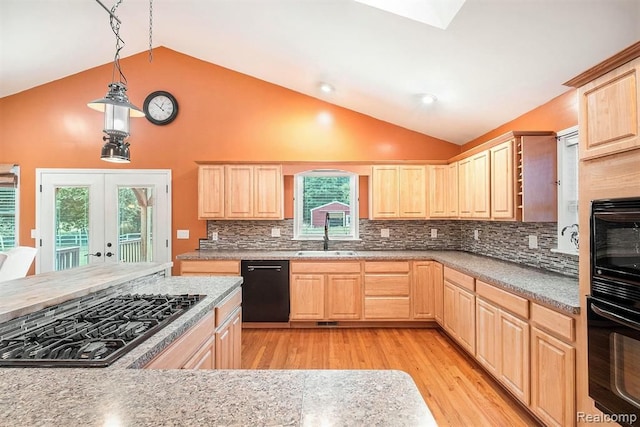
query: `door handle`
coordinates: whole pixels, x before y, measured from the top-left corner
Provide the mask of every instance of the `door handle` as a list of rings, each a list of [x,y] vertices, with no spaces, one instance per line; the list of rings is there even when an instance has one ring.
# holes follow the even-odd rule
[[[281,266],[270,265],[258,266],[254,266],[252,265],[247,267],[248,271],[251,272],[255,270],[274,270],[281,271]]]
[[[98,251],[99,252],[97,252],[93,254],[90,253],[85,256],[90,256],[101,257],[102,255],[102,253]]]
[[[109,252],[105,253],[106,258],[107,257],[110,257],[114,255],[112,252]]]
[[[608,319],[616,323],[624,325],[640,332],[640,324],[630,319],[624,317],[615,313],[602,309],[592,302],[591,303],[591,308],[593,312],[600,316]]]

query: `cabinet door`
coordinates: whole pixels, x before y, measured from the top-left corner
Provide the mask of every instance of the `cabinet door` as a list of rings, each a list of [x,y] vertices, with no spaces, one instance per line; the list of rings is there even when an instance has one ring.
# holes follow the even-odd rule
[[[331,320],[336,320],[347,319],[349,320],[361,318],[362,295],[361,276],[355,274],[337,275],[331,274],[327,276],[327,292],[328,296],[327,317]]]
[[[472,157],[473,167],[472,178],[473,182],[472,187],[472,196],[473,204],[472,217],[477,218],[490,218],[490,160],[488,151],[484,151]]]
[[[213,337],[208,340],[197,353],[184,365],[183,369],[192,369],[196,370],[205,369],[215,369],[215,338]]]
[[[500,356],[500,374],[499,378],[504,385],[517,397],[525,404],[529,404],[530,399],[529,344],[529,327],[528,323],[505,312],[500,310],[499,315],[500,343],[501,347],[499,352]]]
[[[448,193],[449,189],[447,183],[448,174],[449,170],[447,165],[431,165],[429,168],[429,216],[433,218],[443,217],[447,217],[448,213],[447,205]]]
[[[253,217],[259,218],[283,219],[283,179],[281,165],[258,165],[254,167],[254,194]]]
[[[636,58],[599,78],[578,89],[580,112],[580,159],[584,160],[629,150],[640,147],[640,58]]]
[[[444,287],[443,272],[443,268],[442,264],[433,261],[432,265],[434,285],[434,316],[439,325],[443,326],[443,309]]]
[[[511,140],[494,147],[490,149],[491,158],[490,163],[491,176],[490,180],[491,184],[491,217],[498,219],[511,219],[515,218],[514,202],[514,160],[513,147],[514,141]]]
[[[456,327],[457,316],[455,308],[456,291],[456,287],[445,280],[443,287],[443,328],[455,339],[457,326]]]
[[[402,218],[426,218],[427,214],[427,205],[426,200],[427,196],[426,187],[426,166],[412,165],[410,166],[399,166],[399,216]]]
[[[371,210],[370,215],[372,219],[389,218],[399,218],[399,168],[396,166],[372,166],[372,178],[370,194],[371,206]]]
[[[226,201],[225,208],[225,214],[226,218],[235,218],[239,219],[252,217],[254,213],[253,209],[254,195],[254,167],[250,165],[225,165],[225,197]]]
[[[546,424],[550,426],[575,426],[575,348],[556,339],[534,327],[531,331],[531,384],[532,388],[531,401],[531,407],[534,413]]]
[[[413,319],[433,319],[435,316],[435,274],[438,272],[433,267],[436,263],[429,261],[419,261],[413,263],[412,276],[412,295]]]
[[[447,175],[445,191],[446,212],[446,216],[454,218],[459,215],[459,193],[458,195],[459,186],[458,181],[459,179],[458,162],[447,165]]]
[[[499,364],[500,359],[498,354],[499,348],[499,309],[479,297],[476,301],[476,335],[477,339],[476,346],[476,358],[487,370],[497,378],[499,371]]]
[[[233,351],[231,367],[233,369],[241,369],[242,367],[242,313],[240,308],[238,308],[232,318],[231,325],[231,329],[233,344]]]
[[[457,317],[456,329],[458,341],[471,355],[475,354],[475,296],[471,293],[457,287],[455,298],[455,310]]]
[[[321,320],[325,318],[325,276],[322,274],[294,274],[291,276],[290,293],[291,309],[290,320]]]
[[[224,217],[224,204],[225,191],[224,166],[220,165],[201,165],[198,169],[198,219],[220,218]]]
[[[473,175],[473,165],[471,157],[466,159],[463,159],[458,162],[458,197],[459,205],[458,203],[459,215],[461,217],[471,217],[473,214],[474,188]]]
[[[234,349],[233,344],[233,331],[231,322],[227,322],[218,329],[215,334],[215,365],[216,369],[231,369],[233,366],[233,353]]]

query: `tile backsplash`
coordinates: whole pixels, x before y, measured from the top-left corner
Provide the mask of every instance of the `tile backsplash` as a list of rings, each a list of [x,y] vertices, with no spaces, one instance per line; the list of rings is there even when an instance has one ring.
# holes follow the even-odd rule
[[[360,241],[330,241],[330,249],[335,250],[460,250],[520,263],[576,277],[578,273],[578,257],[553,252],[549,249],[556,248],[556,223],[536,223],[477,221],[431,220],[409,221],[385,221],[361,219],[359,223],[360,233]],[[293,240],[293,219],[268,221],[207,221],[207,239],[200,239],[200,250],[322,250],[322,241]],[[537,236],[539,249],[529,249],[528,238],[531,234]],[[272,228],[280,229],[280,237],[271,237]],[[389,229],[389,238],[381,238],[381,229]],[[437,229],[437,238],[431,238],[432,229]],[[474,230],[479,230],[479,240],[474,239]],[[212,240],[213,233],[217,233],[218,240]]]

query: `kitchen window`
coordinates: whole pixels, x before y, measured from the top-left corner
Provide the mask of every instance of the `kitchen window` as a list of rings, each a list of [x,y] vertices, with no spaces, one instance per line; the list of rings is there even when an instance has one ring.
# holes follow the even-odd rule
[[[11,164],[0,164],[0,251],[5,251],[19,245],[18,241],[19,195],[18,181],[19,173],[19,166]]]
[[[558,142],[558,210],[557,235],[558,247],[554,251],[575,255],[577,255],[579,243],[578,238],[579,229],[578,222],[578,130],[576,126],[571,128],[558,132],[557,136]]]
[[[350,172],[335,170],[316,170],[296,174],[294,184],[294,239],[307,240],[323,240],[326,223],[328,230],[328,236],[330,240],[351,240],[358,239],[358,175]]]

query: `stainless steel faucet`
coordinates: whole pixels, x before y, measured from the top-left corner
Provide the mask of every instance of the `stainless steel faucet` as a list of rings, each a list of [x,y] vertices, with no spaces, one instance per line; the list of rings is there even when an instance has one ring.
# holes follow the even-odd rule
[[[324,251],[328,251],[329,238],[328,234],[329,230],[329,212],[326,212],[325,219],[324,229],[323,248]]]

